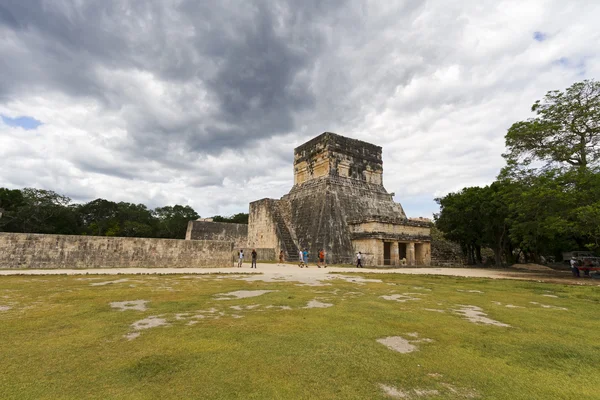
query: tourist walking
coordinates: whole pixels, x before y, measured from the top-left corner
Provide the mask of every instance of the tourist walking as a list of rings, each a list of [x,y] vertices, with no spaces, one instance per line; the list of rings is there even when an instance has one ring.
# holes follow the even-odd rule
[[[572,269],[572,275],[575,277],[580,277],[580,273],[578,267],[577,269],[578,263],[578,262],[573,256],[570,261],[571,271]]]
[[[320,269],[322,264],[325,269],[327,267],[325,263],[325,253],[324,249],[320,249],[318,255],[318,261],[317,265]]]
[[[244,256],[243,249],[240,249],[238,253],[238,268],[242,267]]]
[[[358,268],[362,268],[362,253],[359,251],[356,256],[357,263],[356,267]]]
[[[277,265],[283,265],[284,263],[284,254],[283,250],[281,250],[279,256],[279,264]]]
[[[302,268],[303,268],[304,264],[304,259],[303,252],[301,249],[298,251],[299,263],[299,267]]]
[[[251,255],[251,268],[257,268],[256,263],[257,265],[257,252],[253,248]]]
[[[303,258],[305,267],[308,268],[308,254],[309,256],[307,249],[305,248],[302,254],[303,254]]]

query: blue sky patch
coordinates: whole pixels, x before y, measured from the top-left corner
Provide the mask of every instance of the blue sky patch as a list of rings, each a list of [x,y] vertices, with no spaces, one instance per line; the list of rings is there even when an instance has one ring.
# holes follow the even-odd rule
[[[20,127],[26,130],[34,130],[38,128],[42,123],[42,122],[32,117],[28,116],[22,116],[14,118],[7,117],[1,114],[0,116],[4,124],[14,127]]]
[[[536,41],[542,42],[546,40],[547,38],[547,34],[544,33],[539,31],[535,31],[537,32],[534,32],[533,37]]]

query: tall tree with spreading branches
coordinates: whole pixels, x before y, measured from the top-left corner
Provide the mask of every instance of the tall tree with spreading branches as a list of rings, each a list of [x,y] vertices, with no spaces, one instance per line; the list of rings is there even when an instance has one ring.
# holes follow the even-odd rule
[[[531,109],[537,116],[526,121],[517,122],[513,124],[506,135],[506,144],[508,152],[504,156],[511,165],[528,165],[535,161],[544,162],[546,167],[569,166],[584,170],[600,162],[600,83],[593,80],[587,80],[573,84],[563,92],[557,90],[548,92],[543,100],[537,100]]]

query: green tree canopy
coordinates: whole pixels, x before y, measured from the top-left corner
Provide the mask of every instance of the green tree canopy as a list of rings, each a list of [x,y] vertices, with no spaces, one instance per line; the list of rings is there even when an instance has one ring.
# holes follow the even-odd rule
[[[508,151],[504,156],[511,165],[528,165],[536,160],[545,163],[546,167],[571,165],[581,170],[600,162],[600,83],[593,80],[587,80],[572,85],[563,92],[557,90],[548,92],[543,100],[537,100],[531,109],[537,116],[526,121],[515,122],[506,133],[506,146]]]
[[[247,213],[238,213],[228,217],[223,217],[219,215],[213,217],[213,221],[216,222],[236,223],[241,224],[248,224],[249,214]]]
[[[184,239],[189,221],[198,219],[200,216],[189,206],[174,205],[176,206],[169,206],[156,208],[153,213],[153,214],[158,221],[157,237],[168,238],[175,238]]]

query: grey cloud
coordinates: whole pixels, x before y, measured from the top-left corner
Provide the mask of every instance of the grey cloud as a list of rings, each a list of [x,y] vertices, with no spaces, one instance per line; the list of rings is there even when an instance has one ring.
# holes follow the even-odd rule
[[[149,4],[136,1],[109,1],[95,2],[10,0],[2,8],[0,28],[13,33],[14,46],[0,47],[0,59],[11,60],[0,65],[0,99],[18,98],[22,93],[54,90],[77,97],[92,97],[108,108],[117,110],[132,104],[137,109],[124,115],[135,152],[154,158],[169,159],[164,142],[174,149],[214,154],[226,148],[241,148],[256,140],[294,131],[296,112],[315,108],[315,99],[308,80],[301,77],[321,54],[326,40],[318,25],[330,12],[339,12],[340,3],[330,9],[316,1],[298,3],[291,1],[274,4],[265,1],[248,4],[236,2],[207,2],[185,1],[180,4],[166,2]],[[100,71],[144,71],[176,90],[171,103],[160,106],[177,108],[181,122],[177,125],[165,122],[134,93],[125,93],[125,89],[106,82]],[[187,90],[193,81],[200,81],[209,93],[201,98]],[[213,104],[209,112],[194,109],[200,101]]]
[[[97,160],[93,161],[85,160],[86,159],[81,159],[72,163],[80,169],[89,172],[96,173],[119,178],[132,180],[136,178],[136,174],[131,173],[128,168],[124,168],[120,165],[110,166],[112,165],[101,165],[104,163],[98,163]]]

